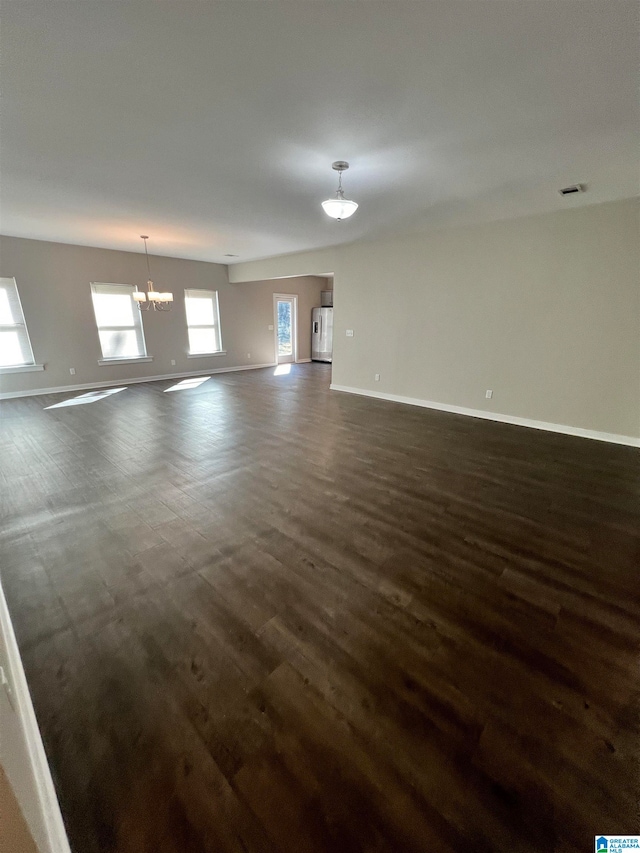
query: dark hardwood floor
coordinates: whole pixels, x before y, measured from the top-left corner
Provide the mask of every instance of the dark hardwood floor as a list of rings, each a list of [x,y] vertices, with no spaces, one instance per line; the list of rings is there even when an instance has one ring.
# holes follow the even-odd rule
[[[330,392],[328,366],[310,363],[276,378],[272,370],[216,375],[198,388],[164,394],[169,382],[138,384],[95,403],[45,411],[61,394],[0,403],[3,582],[74,853],[289,853],[357,851],[464,851],[470,853],[592,850],[594,834],[639,832],[640,454],[634,449]]]

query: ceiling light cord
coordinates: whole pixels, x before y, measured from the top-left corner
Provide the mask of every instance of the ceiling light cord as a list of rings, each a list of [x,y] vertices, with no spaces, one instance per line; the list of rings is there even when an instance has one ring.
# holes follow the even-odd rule
[[[148,284],[151,280],[150,267],[147,245],[148,236],[141,235],[144,242],[146,262],[148,274]]]

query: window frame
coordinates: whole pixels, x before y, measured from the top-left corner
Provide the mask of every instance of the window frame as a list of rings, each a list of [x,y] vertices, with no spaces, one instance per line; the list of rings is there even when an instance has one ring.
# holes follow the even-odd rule
[[[223,346],[221,323],[220,318],[219,295],[218,290],[210,290],[202,288],[185,288],[184,292],[185,298],[185,317],[187,329],[187,340],[188,344],[187,355],[188,358],[199,358],[226,355],[226,351]],[[187,298],[199,299],[209,298],[213,304],[213,316],[214,320],[213,324],[190,324],[187,309]],[[206,352],[192,352],[189,333],[191,329],[214,329],[215,338],[219,349]],[[198,294],[196,297],[189,294]]]
[[[90,282],[91,298],[101,355],[102,356],[98,361],[98,365],[106,365],[124,363],[150,362],[154,359],[148,355],[142,315],[131,295],[136,291],[135,285],[107,282]],[[128,291],[131,298],[132,307],[133,325],[127,326],[100,325],[95,302],[94,295],[109,295],[109,291],[99,291],[100,288],[118,289],[122,288]],[[124,331],[135,331],[139,349],[141,352],[137,355],[119,356],[105,356],[100,335],[101,332]],[[112,295],[121,295],[115,290],[111,290]]]
[[[21,338],[20,345],[21,353],[30,355],[30,361],[19,362],[14,364],[0,365],[0,373],[12,373],[44,370],[44,365],[36,363],[33,349],[16,279],[14,276],[0,277],[0,288],[13,291],[13,299],[8,297],[9,307],[17,307],[20,319],[16,322],[8,324],[0,322],[0,332],[9,331],[17,331]],[[13,320],[17,319],[12,310]]]

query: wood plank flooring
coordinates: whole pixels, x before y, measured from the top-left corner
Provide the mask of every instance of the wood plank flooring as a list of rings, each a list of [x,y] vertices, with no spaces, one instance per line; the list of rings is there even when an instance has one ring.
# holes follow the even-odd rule
[[[331,851],[585,853],[597,834],[639,832],[640,455],[633,449],[330,392],[328,365],[296,365],[289,376],[274,376],[272,370],[216,375],[196,389],[164,393],[170,382],[140,384],[91,404],[45,411],[61,394],[0,403],[0,485],[3,501],[2,578],[74,853],[327,853]]]

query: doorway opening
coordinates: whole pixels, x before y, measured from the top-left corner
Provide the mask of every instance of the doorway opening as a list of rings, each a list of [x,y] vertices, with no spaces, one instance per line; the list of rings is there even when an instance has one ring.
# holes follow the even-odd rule
[[[293,363],[297,361],[297,295],[287,294],[274,294],[274,323],[276,364],[282,364]]]

